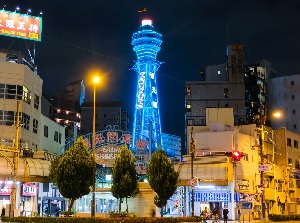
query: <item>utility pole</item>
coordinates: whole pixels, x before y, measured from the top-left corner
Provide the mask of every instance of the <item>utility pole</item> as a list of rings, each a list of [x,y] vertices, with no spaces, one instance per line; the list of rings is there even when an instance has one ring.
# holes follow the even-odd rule
[[[190,147],[191,163],[191,181],[195,181],[192,179],[194,179],[193,172],[193,164],[195,149],[195,142],[193,138],[193,126],[191,129],[191,140]],[[191,207],[192,205],[191,215],[193,218],[194,214],[194,185],[191,186],[192,193],[191,204],[192,202]]]
[[[265,206],[264,189],[264,171],[260,171],[260,179],[261,197],[261,217],[260,215],[261,220],[264,220],[265,218]],[[260,151],[261,161],[261,165],[264,165],[264,153],[263,155],[264,147],[264,119],[265,118],[261,117],[260,129],[259,138]]]
[[[13,182],[11,196],[11,204],[9,212],[9,216],[12,217],[14,217],[14,211],[16,208],[16,199],[17,181],[17,175],[18,169],[19,155],[20,151],[19,150],[19,136],[20,118],[20,103],[21,102],[17,101],[17,105],[16,122],[16,129],[15,144],[15,148],[13,154]]]

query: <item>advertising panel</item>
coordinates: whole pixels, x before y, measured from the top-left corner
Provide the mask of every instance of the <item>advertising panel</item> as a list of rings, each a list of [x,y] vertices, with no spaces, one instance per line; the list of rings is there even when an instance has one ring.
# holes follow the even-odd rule
[[[36,196],[37,194],[37,185],[29,183],[28,181],[27,183],[23,183],[22,190],[22,196]]]
[[[4,35],[14,37],[32,40],[37,41],[41,41],[42,29],[42,18],[40,17],[36,17],[25,14],[19,14],[19,13],[2,10],[0,12],[0,35]]]
[[[10,195],[11,193],[12,188],[12,184],[8,184],[7,181],[5,181],[5,180],[1,182],[0,185],[0,193],[1,197],[3,195]]]

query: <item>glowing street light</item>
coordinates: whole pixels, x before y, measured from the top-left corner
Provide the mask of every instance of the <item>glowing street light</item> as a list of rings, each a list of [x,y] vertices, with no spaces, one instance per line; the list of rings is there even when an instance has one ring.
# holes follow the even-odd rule
[[[95,144],[96,120],[96,85],[99,83],[100,79],[97,75],[93,79],[93,124],[92,141],[93,159],[93,179],[92,192],[91,211],[91,217],[95,217],[95,194],[96,190],[95,189],[96,179],[95,174],[96,176],[96,151]]]
[[[280,112],[277,112],[273,113],[273,116],[276,118],[280,118],[281,117],[281,113]]]

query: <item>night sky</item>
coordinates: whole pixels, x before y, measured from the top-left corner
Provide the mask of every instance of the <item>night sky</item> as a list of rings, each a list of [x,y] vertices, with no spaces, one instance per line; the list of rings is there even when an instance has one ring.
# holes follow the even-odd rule
[[[83,79],[86,85],[87,101],[91,101],[92,90],[89,84],[88,74],[92,70],[101,70],[105,83],[97,90],[97,101],[103,101],[122,100],[130,114],[130,120],[133,120],[137,75],[132,69],[136,56],[132,49],[131,40],[133,32],[137,31],[142,19],[147,18],[152,19],[155,29],[163,35],[162,49],[158,54],[157,59],[163,63],[160,68],[157,77],[161,119],[163,132],[184,137],[185,125],[184,113],[185,109],[184,99],[185,95],[184,81],[199,80],[199,67],[223,63],[225,59],[225,48],[227,44],[241,43],[245,45],[245,55],[246,61],[251,62],[262,59],[270,61],[280,76],[300,73],[300,0],[254,0],[250,1],[236,0],[174,0],[112,0],[108,1],[98,0],[87,0],[83,1],[73,0],[24,0],[20,1],[10,0],[0,0],[0,9],[5,6],[5,10],[14,11],[16,6],[20,7],[20,13],[26,14],[28,7],[32,10],[31,15],[37,16],[41,10],[43,14],[43,34],[41,42],[36,42],[36,63],[38,67],[38,73],[44,81],[43,88],[44,93],[55,95],[73,80]],[[6,38],[0,37],[0,47],[13,49],[18,46],[15,38]],[[146,13],[136,12],[143,8],[148,8]],[[32,45],[32,40],[26,42]]]

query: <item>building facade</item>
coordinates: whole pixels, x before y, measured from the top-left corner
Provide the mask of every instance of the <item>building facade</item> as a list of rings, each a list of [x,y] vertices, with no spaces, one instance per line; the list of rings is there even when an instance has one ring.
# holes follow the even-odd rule
[[[96,102],[96,131],[100,131],[105,129],[109,126],[117,126],[124,131],[128,131],[128,122],[129,124],[128,112],[124,109],[122,101],[108,101],[106,102]],[[91,133],[93,128],[92,129],[93,121],[93,102],[84,102],[81,108],[81,133],[84,134]]]
[[[298,103],[298,99],[300,98],[300,94],[298,91],[300,84],[300,75],[299,74],[293,75],[288,76],[278,77],[270,79],[270,85],[269,89],[271,109],[275,111],[279,111],[282,115],[279,120],[272,119],[272,125],[276,130],[276,128],[285,127],[290,131],[300,133],[300,107]]]
[[[64,127],[57,124],[50,119],[42,115],[42,87],[43,81],[36,72],[35,66],[31,61],[27,61],[22,53],[13,51],[6,50],[0,52],[0,133],[1,140],[0,151],[0,175],[1,179],[0,198],[0,205],[8,207],[12,202],[12,192],[15,185],[16,191],[15,214],[18,215],[23,211],[30,213],[38,211],[38,196],[37,192],[38,184],[47,180],[49,173],[50,160],[55,157],[54,153],[59,154],[60,149],[65,140]],[[15,149],[18,145],[17,156],[15,154]],[[13,176],[16,176],[17,182],[14,182]],[[19,126],[16,126],[18,120],[19,118]],[[17,167],[15,172],[15,166]]]

